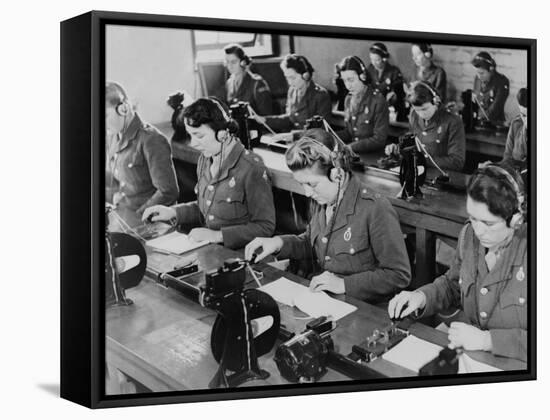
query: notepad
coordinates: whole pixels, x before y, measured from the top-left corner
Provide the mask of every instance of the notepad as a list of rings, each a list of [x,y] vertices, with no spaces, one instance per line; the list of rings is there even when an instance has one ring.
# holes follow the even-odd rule
[[[275,281],[264,286],[259,289],[273,297],[276,301],[289,306],[296,306],[302,311],[314,318],[322,316],[332,316],[333,320],[338,320],[358,309],[355,306],[330,297],[324,292],[312,292],[306,287],[283,277]]]
[[[493,372],[502,371],[502,369],[497,368],[481,362],[476,361],[466,354],[464,353],[459,356],[459,368],[458,373],[472,373]]]
[[[382,355],[382,358],[412,371],[418,373],[423,366],[430,362],[438,356],[443,347],[429,342],[412,335],[409,335],[398,344]]]
[[[148,241],[145,244],[151,247],[163,251],[167,251],[176,254],[181,254],[203,246],[209,243],[208,241],[203,241],[197,242],[188,237],[188,235],[176,231]]]

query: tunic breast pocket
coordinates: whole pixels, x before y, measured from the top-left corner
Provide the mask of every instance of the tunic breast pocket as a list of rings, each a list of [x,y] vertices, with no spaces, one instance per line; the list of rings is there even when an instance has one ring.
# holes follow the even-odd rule
[[[499,321],[503,324],[494,327],[507,328],[520,328],[525,329],[527,326],[527,301],[525,296],[517,291],[504,291],[501,295],[499,305],[500,312]]]
[[[470,303],[474,303],[475,301],[473,294],[474,292],[474,286],[473,288],[474,283],[473,278],[466,274],[461,273],[461,276],[458,281],[460,287],[461,299],[461,303],[462,307],[466,310],[466,306]],[[475,308],[473,308],[473,311],[476,312]]]
[[[243,191],[228,189],[229,190],[219,191],[215,203],[216,207],[215,212],[218,217],[223,220],[229,221],[241,219],[247,215],[248,211],[246,203],[244,199],[244,195]]]
[[[146,164],[146,160],[140,150],[136,150],[127,158],[125,171],[128,177],[127,183],[132,185],[135,188],[139,190],[139,186],[144,183],[149,179],[148,168]]]
[[[372,253],[369,252],[370,246],[367,235],[361,235],[357,232],[354,237],[349,229],[344,231],[334,238],[333,249],[335,256],[335,261],[333,270],[340,273],[347,274],[358,273],[372,269],[375,264],[372,257]]]

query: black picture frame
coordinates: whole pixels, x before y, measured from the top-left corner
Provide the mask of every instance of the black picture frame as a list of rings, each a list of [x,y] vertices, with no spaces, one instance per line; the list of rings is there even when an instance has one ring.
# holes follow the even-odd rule
[[[536,351],[536,176],[536,62],[537,58],[536,39],[527,39],[372,29],[204,18],[92,11],[61,23],[61,347],[61,397],[92,408],[143,405],[345,392],[531,380],[536,379],[537,366]],[[105,339],[103,250],[104,216],[104,134],[105,28],[109,24],[115,24],[186,29],[250,31],[297,36],[328,37],[394,41],[426,42],[472,46],[519,48],[527,50],[528,80],[530,88],[529,111],[530,142],[529,147],[529,267],[532,280],[529,284],[529,356],[526,370],[456,376],[439,376],[435,378],[394,378],[366,381],[350,381],[321,384],[269,386],[218,390],[198,390],[164,393],[110,396],[104,396]]]

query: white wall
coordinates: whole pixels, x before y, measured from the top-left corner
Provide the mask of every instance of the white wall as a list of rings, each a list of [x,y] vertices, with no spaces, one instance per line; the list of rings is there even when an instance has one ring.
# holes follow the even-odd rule
[[[106,80],[117,81],[123,85],[135,106],[143,119],[153,124],[168,121],[172,113],[172,109],[166,104],[166,99],[170,94],[183,89],[194,95],[196,82],[193,68],[191,44],[191,32],[187,30],[109,25],[106,30]]]

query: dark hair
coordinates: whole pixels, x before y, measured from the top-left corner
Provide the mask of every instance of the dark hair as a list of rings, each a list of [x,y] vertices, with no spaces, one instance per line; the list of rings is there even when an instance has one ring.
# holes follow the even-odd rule
[[[502,171],[506,171],[516,183],[521,195],[524,195],[524,185],[521,176],[511,165],[504,163],[497,164],[491,164],[478,168],[471,177],[468,183],[467,189],[467,193],[470,198],[478,202],[485,203],[491,213],[504,219],[509,227],[513,215],[518,212],[520,205],[520,201],[515,187],[511,181]],[[522,211],[524,214],[526,210],[526,200],[523,198]]]
[[[240,61],[244,61],[246,65],[250,65],[252,61],[250,57],[246,54],[243,48],[238,44],[230,44],[226,46],[225,45],[224,50],[225,54],[232,54],[236,56]]]
[[[407,95],[406,99],[411,105],[416,106],[421,106],[427,103],[433,103],[435,97],[434,93],[436,92],[429,82],[422,81],[414,83]]]
[[[369,48],[369,52],[373,54],[375,54],[381,57],[381,58],[385,58],[387,59],[390,55],[388,51],[386,46],[382,43],[379,42],[375,43]]]
[[[187,139],[188,137],[184,122],[183,113],[184,105],[183,107],[184,93],[178,91],[177,93],[170,95],[167,100],[167,103],[174,111],[171,118],[171,125],[174,131],[172,138],[172,141],[179,141]]]
[[[482,68],[488,71],[492,69],[496,68],[496,63],[489,53],[483,51],[479,53],[472,59],[472,65],[477,68]]]
[[[351,172],[351,153],[349,148],[339,142],[332,134],[321,128],[313,128],[305,131],[300,139],[289,148],[285,155],[287,166],[293,171],[315,167],[319,168],[320,172],[328,175],[334,166],[333,161],[346,172]],[[334,150],[337,144],[336,150]]]
[[[298,74],[302,74],[307,72],[311,75],[314,71],[313,67],[309,61],[305,56],[294,54],[287,54],[283,59],[280,64],[281,68],[294,69]]]
[[[341,72],[350,70],[356,72],[361,78],[361,74],[364,74],[364,80],[360,78],[363,83],[367,85],[371,84],[371,77],[365,66],[363,61],[359,57],[355,56],[346,56],[340,63],[336,64],[336,68],[337,78],[341,78]]]
[[[528,91],[526,87],[522,87],[524,88],[520,88],[517,94],[517,98],[518,104],[526,108],[528,107]]]
[[[424,43],[413,43],[412,46],[417,46],[424,54],[426,53],[428,53],[432,56],[429,58],[433,58],[433,49],[431,45],[432,44]]]
[[[238,125],[234,120],[230,118],[229,113],[225,105],[216,98],[210,97],[206,98],[200,98],[184,109],[183,114],[184,119],[187,124],[192,127],[198,127],[205,124],[212,128],[216,133],[221,130],[226,130],[231,134],[236,134],[238,131]]]

